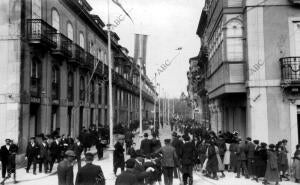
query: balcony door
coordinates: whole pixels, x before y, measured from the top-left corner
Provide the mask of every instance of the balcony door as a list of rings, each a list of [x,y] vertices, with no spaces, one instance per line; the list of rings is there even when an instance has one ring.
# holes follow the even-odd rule
[[[41,0],[32,0],[32,19],[41,19]]]

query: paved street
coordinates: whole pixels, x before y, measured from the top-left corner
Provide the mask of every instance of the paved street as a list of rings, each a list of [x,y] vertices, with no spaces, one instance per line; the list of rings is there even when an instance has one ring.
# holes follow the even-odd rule
[[[40,174],[34,175],[31,173],[27,174],[24,169],[17,169],[17,179],[20,185],[31,185],[35,184],[48,185],[58,185],[57,178],[57,174],[55,173],[44,175],[46,174]],[[235,174],[231,173],[226,173],[226,178],[221,179],[217,181],[204,177],[199,173],[194,173],[194,184],[197,185],[230,185],[240,185],[244,183],[248,185],[254,185],[259,184],[253,181],[244,178],[238,179],[235,178]],[[106,185],[114,185],[115,177],[112,171],[113,171],[112,162],[112,158],[110,158],[110,151],[105,151],[104,155],[104,159],[98,161],[98,159],[95,160],[94,163],[101,166],[103,171],[106,178]],[[171,131],[168,126],[160,131],[160,139],[163,144],[163,140],[171,137]],[[137,136],[135,137],[135,141],[137,144],[137,148],[139,147],[141,139]],[[282,185],[292,185],[297,183],[289,182],[281,182]],[[74,167],[74,179],[77,172],[77,164]],[[174,179],[174,185],[179,185],[179,179]],[[5,184],[13,184],[10,180]],[[56,171],[56,165],[53,170]],[[92,150],[94,153],[95,151],[93,148]],[[121,173],[119,169],[118,174]]]

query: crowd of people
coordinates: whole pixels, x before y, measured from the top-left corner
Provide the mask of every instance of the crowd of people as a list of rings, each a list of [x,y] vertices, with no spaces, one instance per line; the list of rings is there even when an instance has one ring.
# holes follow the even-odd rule
[[[31,137],[29,142],[26,148],[25,155],[26,167],[25,169],[28,174],[31,168],[34,175],[38,174],[37,173],[37,166],[39,173],[52,173],[53,167],[55,163],[59,163],[64,160],[67,151],[72,151],[74,154],[74,158],[78,165],[78,169],[82,168],[81,167],[81,157],[82,153],[86,154],[92,146],[95,146],[97,150],[97,154],[99,161],[103,156],[103,151],[106,145],[101,134],[102,134],[99,130],[97,131],[95,126],[93,125],[88,129],[83,128],[81,134],[80,132],[79,137],[72,138],[68,135],[66,138],[65,135],[59,135],[60,130],[56,129],[55,131],[48,135],[40,134],[35,137]],[[17,183],[16,176],[16,155],[18,152],[18,146],[10,139],[6,139],[5,142],[6,144],[1,147],[0,152],[0,156],[2,168],[2,179],[1,184],[4,184],[6,180],[12,177],[14,183]]]
[[[162,146],[159,136],[158,127],[151,127],[151,139],[148,133],[144,133],[144,137],[138,149],[137,149],[133,139],[135,135],[130,131],[126,132],[125,135],[119,135],[115,144],[115,149],[113,153],[113,171],[116,176],[115,185],[152,185],[156,183],[162,184],[162,176],[166,185],[173,185],[173,178],[178,178],[185,185],[193,185],[193,173],[196,171],[211,179],[218,180],[225,177],[225,171],[236,173],[236,178],[243,176],[247,179],[251,179],[257,182],[261,181],[265,184],[272,182],[278,183],[284,180],[288,181],[293,174],[296,183],[300,183],[300,145],[296,145],[296,151],[293,156],[292,165],[289,167],[287,145],[288,140],[284,139],[279,141],[275,144],[269,144],[256,140],[252,140],[249,136],[243,141],[238,132],[216,133],[192,120],[182,120],[173,118],[170,122],[172,133],[169,139],[164,139],[164,145]],[[105,185],[105,179],[101,167],[93,164],[94,155],[88,151],[95,144],[99,161],[103,156],[103,149],[107,143],[104,143],[100,133],[94,127],[82,131],[78,137],[73,139],[69,136],[59,136],[59,129],[48,135],[44,136],[43,134],[31,138],[26,150],[25,157],[27,163],[26,172],[28,173],[32,166],[33,174],[36,174],[37,165],[40,173],[52,173],[54,162],[58,162],[57,172],[59,185],[73,185],[73,167],[75,160],[78,164],[78,171],[76,178],[75,185]],[[2,184],[8,179],[12,177],[16,184],[16,166],[15,159],[18,152],[18,147],[11,139],[5,139],[5,145],[0,148],[0,156],[2,167]],[[81,164],[81,153],[85,154],[86,165],[82,168]],[[126,154],[131,157],[125,163],[125,156]],[[122,172],[117,176],[118,169]],[[291,168],[292,174],[288,173]]]

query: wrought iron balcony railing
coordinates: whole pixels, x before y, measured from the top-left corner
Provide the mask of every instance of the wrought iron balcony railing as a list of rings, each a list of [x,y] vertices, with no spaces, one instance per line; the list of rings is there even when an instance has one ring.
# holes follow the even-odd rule
[[[64,35],[60,33],[56,33],[55,36],[56,34],[57,43],[57,47],[53,50],[53,54],[60,55],[66,57],[71,57],[72,55],[72,41]]]
[[[90,69],[93,69],[95,64],[94,65],[95,61],[95,57],[91,54],[92,53],[86,52],[86,59],[84,63],[85,66]]]
[[[84,49],[80,47],[80,46],[76,44],[72,44],[72,53],[70,62],[71,61],[81,64],[79,63],[84,63],[85,59],[86,59],[85,54],[85,53]]]
[[[27,22],[27,37],[30,43],[33,44],[39,44],[43,45],[47,47],[54,48],[57,46],[56,37],[57,36],[56,34],[57,30],[48,24],[48,23],[41,19],[28,19]]]
[[[300,84],[300,57],[285,57],[280,59],[281,71],[281,78],[282,82],[286,84],[288,82],[289,84],[298,83]]]

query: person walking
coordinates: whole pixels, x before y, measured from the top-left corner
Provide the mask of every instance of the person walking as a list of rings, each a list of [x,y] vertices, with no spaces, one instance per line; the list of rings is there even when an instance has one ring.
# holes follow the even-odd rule
[[[36,165],[40,156],[40,149],[38,145],[35,140],[35,137],[31,137],[28,145],[26,151],[25,159],[27,159],[27,164],[26,173],[29,173],[29,171],[32,163],[33,167],[33,174],[36,175]]]
[[[61,158],[62,145],[61,145],[59,136],[56,136],[55,139],[56,140],[52,142],[50,148],[50,158],[51,156],[50,167],[49,171],[51,174],[53,167],[53,166],[55,162],[55,161],[60,162]]]
[[[48,165],[49,159],[49,147],[47,141],[46,137],[45,139],[44,137],[43,140],[41,144],[40,145],[40,151],[39,156],[40,154],[39,163],[39,173],[42,173],[42,167],[44,164],[44,173],[48,173],[49,167],[49,163]]]
[[[254,157],[255,145],[252,141],[252,138],[248,137],[246,139],[246,146],[247,156],[246,154],[247,158],[247,165],[249,176],[253,177],[254,175]]]
[[[58,165],[57,169],[58,181],[58,185],[74,185],[73,180],[74,175],[73,170],[73,163],[75,159],[76,155],[75,155],[74,151],[70,150],[68,150],[65,152],[65,156],[64,158]]]
[[[75,185],[105,185],[105,180],[101,167],[96,165],[92,164],[94,159],[94,155],[92,153],[88,152],[85,154],[86,164],[86,165],[79,169],[79,170],[76,177]]]
[[[184,136],[184,140],[185,142],[183,146],[183,149],[181,163],[181,170],[183,175],[183,181],[184,185],[188,185],[186,184],[192,185],[193,183],[193,169],[194,163],[196,156],[196,149],[194,143],[190,141],[190,137],[188,136]]]
[[[102,139],[100,136],[96,142],[96,146],[98,159],[99,160],[103,158],[103,151],[105,146],[106,145],[102,143]]]
[[[278,165],[278,159],[277,154],[275,150],[275,146],[274,144],[270,144],[269,147],[269,151],[267,153],[268,157],[266,170],[265,175],[265,179],[264,184],[269,184],[269,182],[274,182],[277,184],[275,185],[279,185],[280,175],[279,176]]]
[[[207,161],[206,168],[207,172],[206,176],[213,179],[218,180],[217,174],[218,168],[218,161],[215,148],[215,142],[213,138],[212,140],[211,138],[210,143],[207,149]],[[211,178],[211,174],[213,175]]]
[[[0,156],[2,167],[2,178],[5,179],[7,170],[7,167],[9,159],[10,142],[10,139],[5,139],[5,145],[1,146],[0,152]]]
[[[125,163],[124,148],[123,149],[124,141],[125,137],[122,135],[120,136],[119,137],[117,142],[114,146],[115,150],[114,149],[113,156],[113,164],[114,168],[113,170],[115,175],[116,175],[118,167],[119,169],[120,167],[122,172],[123,172],[125,167]]]
[[[83,146],[80,141],[78,137],[77,139],[76,137],[75,142],[73,146],[73,150],[76,156],[77,165],[78,167],[78,171],[81,167],[81,155],[83,151]]]
[[[18,146],[15,144],[14,144],[13,140],[9,140],[10,143],[9,152],[7,164],[7,173],[8,173],[7,177],[4,178],[0,184],[3,185],[4,185],[5,181],[10,178],[13,173],[13,183],[15,184],[17,183],[16,178],[16,155],[18,151]]]
[[[159,139],[157,137],[156,133],[152,133],[151,146],[151,153],[156,153],[154,152],[161,148],[161,143]]]
[[[152,151],[150,150],[152,149],[151,146],[151,140],[148,139],[148,133],[144,133],[144,139],[141,141],[140,150],[142,153],[142,154],[146,156],[151,154]]]
[[[246,178],[250,178],[249,177],[247,166],[247,160],[245,150],[246,150],[245,147],[245,143],[241,142],[240,138],[239,141],[239,143],[236,154],[237,154],[237,174],[236,178],[240,178],[241,168],[243,169],[244,174]]]
[[[173,174],[174,168],[178,166],[178,159],[175,148],[171,145],[171,141],[170,139],[166,139],[164,140],[165,146],[161,148],[156,152],[162,154],[162,162],[161,160],[163,171],[165,185],[172,185],[173,183]]]

